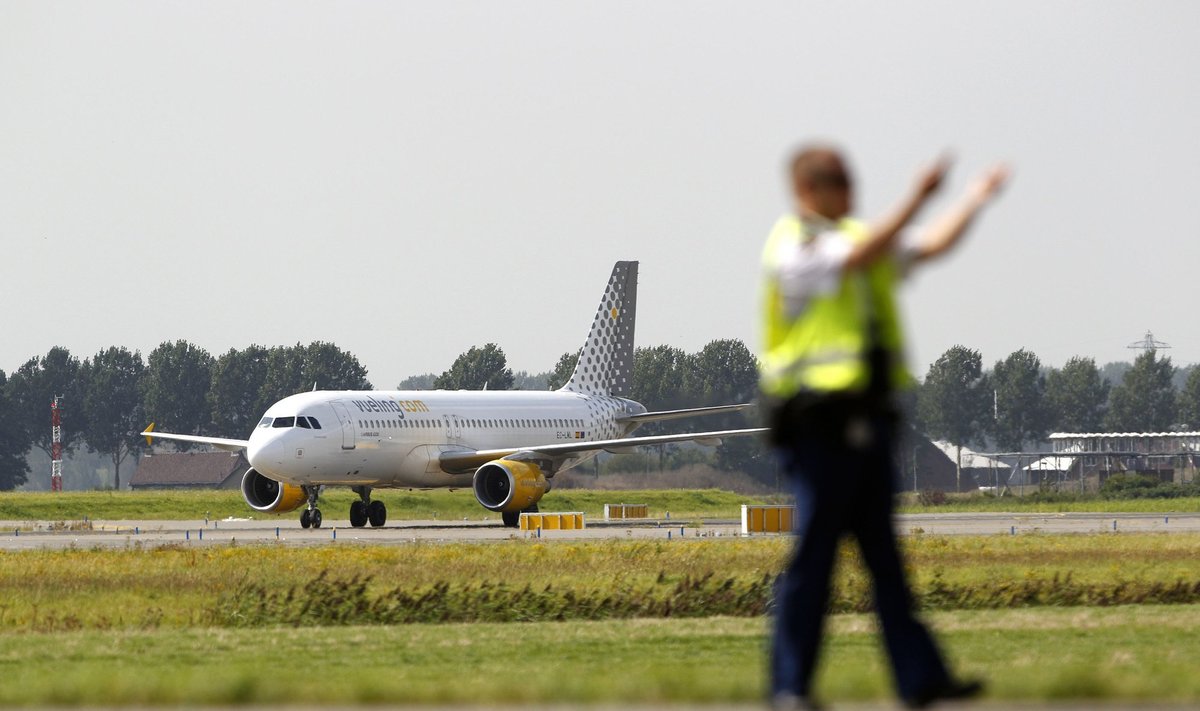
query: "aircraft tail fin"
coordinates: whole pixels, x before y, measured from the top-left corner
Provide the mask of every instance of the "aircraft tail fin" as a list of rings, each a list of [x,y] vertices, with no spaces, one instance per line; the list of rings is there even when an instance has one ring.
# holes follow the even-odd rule
[[[638,266],[638,261],[620,261],[615,264],[586,341],[581,351],[574,371],[562,390],[594,395],[629,396],[632,385]]]

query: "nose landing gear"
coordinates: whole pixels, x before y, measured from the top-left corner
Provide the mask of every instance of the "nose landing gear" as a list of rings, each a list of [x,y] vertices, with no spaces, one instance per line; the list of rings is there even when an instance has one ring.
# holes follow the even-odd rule
[[[360,500],[352,503],[350,509],[350,522],[353,527],[363,527],[369,522],[372,527],[380,527],[386,523],[387,515],[386,506],[380,501],[370,499],[370,487],[359,486],[352,489],[360,495]]]
[[[320,487],[316,486],[306,486],[302,487],[308,498],[307,508],[301,513],[300,520],[301,527],[305,529],[312,528],[317,529],[321,528],[323,517],[321,512],[317,505],[320,491]]]

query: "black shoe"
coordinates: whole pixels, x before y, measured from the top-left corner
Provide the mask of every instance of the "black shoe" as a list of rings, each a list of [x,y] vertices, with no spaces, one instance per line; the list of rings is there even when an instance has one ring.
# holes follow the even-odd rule
[[[948,679],[942,683],[924,690],[904,699],[904,704],[910,708],[925,708],[940,700],[961,700],[973,698],[981,694],[985,688],[982,681],[977,679],[963,680]]]

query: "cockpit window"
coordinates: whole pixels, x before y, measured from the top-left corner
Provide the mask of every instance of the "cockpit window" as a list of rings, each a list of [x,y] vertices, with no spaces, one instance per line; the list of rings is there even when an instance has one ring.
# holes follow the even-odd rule
[[[277,428],[290,428],[295,426],[295,417],[290,416],[288,417],[281,417],[275,418],[272,427]]]
[[[266,428],[271,426],[273,419],[272,417],[263,417],[258,426],[261,427]]]
[[[313,429],[321,429],[321,426],[318,421],[315,417],[310,416],[308,419],[311,424]]]
[[[310,425],[307,417],[303,416],[298,416],[296,419],[296,423],[298,427],[309,429]]]

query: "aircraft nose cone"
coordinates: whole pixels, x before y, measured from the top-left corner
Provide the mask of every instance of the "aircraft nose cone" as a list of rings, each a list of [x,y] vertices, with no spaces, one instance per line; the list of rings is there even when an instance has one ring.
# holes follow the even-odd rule
[[[251,466],[260,473],[269,474],[278,470],[282,467],[283,461],[284,446],[278,437],[266,441],[252,442],[247,449],[247,458]]]

